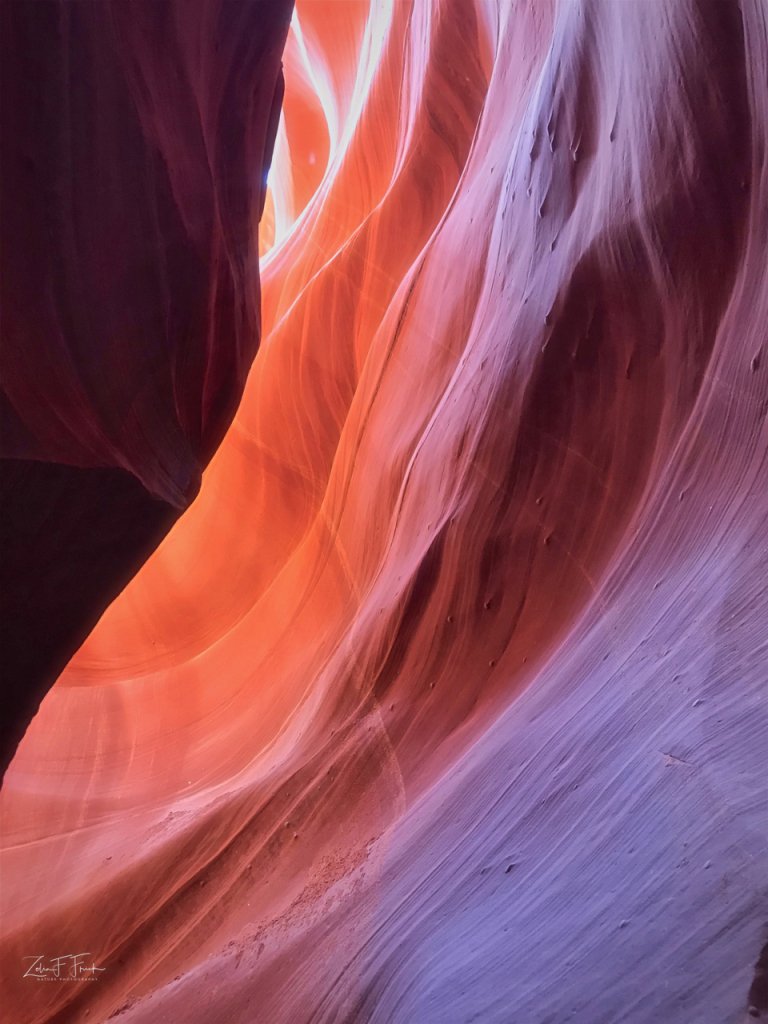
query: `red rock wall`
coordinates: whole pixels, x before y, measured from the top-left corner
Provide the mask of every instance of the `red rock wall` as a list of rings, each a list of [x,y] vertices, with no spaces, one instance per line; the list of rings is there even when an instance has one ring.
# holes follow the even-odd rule
[[[719,1024],[743,1019],[765,925],[768,602],[768,262],[768,35],[763,4],[521,4],[418,0],[385,5],[302,3],[286,51],[286,96],[271,193],[275,244],[262,259],[264,340],[234,422],[205,474],[199,497],[73,657],[24,738],[3,790],[6,987],[21,1020],[123,1021],[428,1024],[531,1022]],[[104,971],[94,985],[33,985],[16,977],[26,952],[66,950],[87,948]],[[321,163],[303,165],[296,139]]]
[[[0,177],[2,352],[0,410],[2,577],[3,716],[0,725],[0,775],[44,695],[93,626],[199,489],[200,476],[234,416],[260,337],[258,228],[282,98],[281,54],[291,15],[291,0],[263,3],[182,2],[23,0],[2,5],[0,96],[2,108],[2,165]]]
[[[260,169],[270,159],[268,131],[279,72],[290,4],[228,4],[217,0],[189,5],[124,1],[117,3],[17,3],[4,5],[3,158],[3,455],[81,466],[120,466],[131,471],[153,495],[181,507],[197,489],[201,469],[216,448],[236,407],[259,340],[259,297],[256,224],[263,197]]]

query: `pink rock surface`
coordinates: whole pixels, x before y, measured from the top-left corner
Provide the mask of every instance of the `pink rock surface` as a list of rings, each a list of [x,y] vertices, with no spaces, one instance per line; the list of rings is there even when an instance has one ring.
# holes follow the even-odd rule
[[[105,615],[49,694],[20,747],[3,789],[3,981],[13,1021],[264,1024],[508,1024],[735,1024],[759,998],[753,970],[766,936],[768,680],[768,34],[763,3],[481,3],[417,0],[390,4],[300,3],[286,53],[285,115],[271,192],[276,243],[261,260],[264,338],[235,420],[204,476],[200,496]],[[23,956],[83,951],[104,970],[93,985],[40,984],[20,977]],[[290,133],[323,140],[322,177],[301,163]]]

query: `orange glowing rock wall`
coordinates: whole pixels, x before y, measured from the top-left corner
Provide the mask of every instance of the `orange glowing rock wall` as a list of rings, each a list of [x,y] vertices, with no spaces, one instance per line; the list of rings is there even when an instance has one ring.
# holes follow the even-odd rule
[[[466,3],[452,0],[379,3],[299,2],[285,52],[286,92],[262,243],[263,341],[237,414],[188,512],[103,617],[48,696],[19,749],[3,790],[4,965],[17,1020],[94,1021],[120,1009],[119,1021],[451,1024],[516,1020],[690,1024],[741,1020],[761,942],[768,840],[765,772],[768,615],[768,270],[768,38],[763,4]],[[26,952],[88,948],[105,972],[93,986],[32,985],[16,976]]]

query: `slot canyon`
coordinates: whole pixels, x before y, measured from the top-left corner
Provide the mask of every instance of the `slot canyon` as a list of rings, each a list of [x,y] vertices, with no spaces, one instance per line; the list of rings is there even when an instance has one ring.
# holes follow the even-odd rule
[[[1,795],[2,1019],[10,1024],[735,1024],[768,1017],[768,7],[764,0],[21,0],[6,0],[2,18],[2,301],[3,781]]]

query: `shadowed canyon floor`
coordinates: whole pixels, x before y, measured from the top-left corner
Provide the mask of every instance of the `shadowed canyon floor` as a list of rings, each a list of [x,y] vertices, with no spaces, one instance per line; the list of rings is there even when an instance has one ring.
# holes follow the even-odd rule
[[[763,2],[602,3],[493,0],[298,0],[284,53],[285,95],[259,241],[262,339],[233,422],[204,472],[199,494],[70,659],[23,738],[2,789],[3,973],[9,1019],[27,1024],[470,1024],[734,1024],[768,1014],[765,980],[768,909],[768,13]],[[91,984],[43,984],[23,976],[30,954],[55,957],[85,950],[100,972]]]

